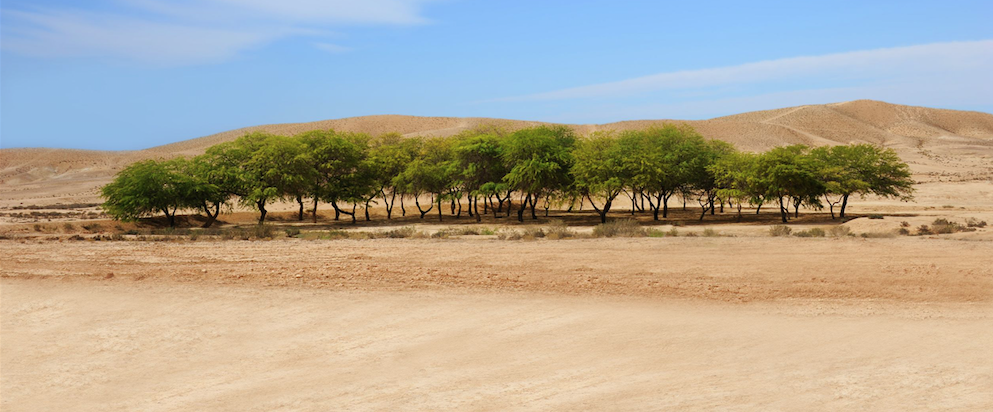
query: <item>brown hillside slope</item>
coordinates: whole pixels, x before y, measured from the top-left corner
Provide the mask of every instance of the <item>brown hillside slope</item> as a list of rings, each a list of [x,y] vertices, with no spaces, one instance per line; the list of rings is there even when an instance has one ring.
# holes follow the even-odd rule
[[[706,137],[727,141],[744,150],[763,150],[779,145],[800,143],[814,146],[866,142],[894,148],[910,163],[920,179],[924,181],[989,179],[993,174],[989,159],[993,158],[993,114],[898,105],[867,100],[823,105],[811,105],[747,113],[699,121],[685,121]],[[374,134],[397,132],[409,136],[446,136],[485,125],[497,125],[511,130],[536,125],[540,122],[483,118],[423,117],[392,115],[379,115],[300,123],[253,126],[139,151],[125,152],[110,152],[52,149],[0,149],[0,201],[5,204],[31,203],[40,204],[73,201],[96,201],[99,187],[106,183],[125,165],[136,160],[198,154],[214,144],[232,140],[251,131],[265,131],[278,134],[290,135],[310,130],[329,129]],[[665,122],[685,122],[676,120],[637,120],[598,125],[568,125],[581,134],[602,130],[624,130],[641,128]]]

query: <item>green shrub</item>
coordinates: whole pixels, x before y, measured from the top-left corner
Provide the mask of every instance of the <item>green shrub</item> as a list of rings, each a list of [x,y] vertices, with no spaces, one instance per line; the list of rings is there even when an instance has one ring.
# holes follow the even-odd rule
[[[301,232],[300,228],[294,227],[289,227],[285,229],[285,233],[287,237],[293,238],[299,236]]]
[[[617,220],[601,224],[593,228],[593,237],[642,237],[647,236],[647,231],[643,228],[634,220]]]
[[[793,230],[789,227],[784,225],[777,225],[770,227],[769,231],[770,235],[774,237],[787,236],[791,234]]]

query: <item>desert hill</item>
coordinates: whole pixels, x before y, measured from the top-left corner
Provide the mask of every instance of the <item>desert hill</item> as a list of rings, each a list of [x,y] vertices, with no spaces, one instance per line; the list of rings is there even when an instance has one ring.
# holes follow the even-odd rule
[[[897,105],[869,99],[822,105],[810,105],[746,113],[698,121],[662,120],[637,120],[598,125],[568,125],[581,134],[602,130],[620,130],[637,129],[664,122],[688,123],[706,137],[727,141],[744,150],[762,150],[781,145],[799,143],[815,146],[867,142],[896,149],[923,181],[960,181],[987,180],[993,174],[993,114]],[[482,118],[422,117],[394,115],[377,115],[311,122],[252,126],[143,150],[122,152],[55,149],[0,149],[0,204],[96,201],[98,188],[111,180],[115,173],[127,164],[137,160],[199,154],[212,145],[231,140],[252,131],[265,131],[278,134],[290,135],[310,130],[329,129],[374,134],[397,132],[409,136],[446,136],[481,126],[496,125],[513,130],[536,125],[541,122]]]

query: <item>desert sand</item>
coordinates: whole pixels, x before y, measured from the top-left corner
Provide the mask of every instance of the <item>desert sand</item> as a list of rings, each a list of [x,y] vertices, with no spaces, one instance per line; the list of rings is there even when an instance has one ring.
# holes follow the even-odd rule
[[[93,152],[51,149],[0,149],[0,407],[3,411],[356,410],[993,410],[993,227],[944,235],[861,237],[929,223],[936,218],[993,220],[993,115],[859,101],[756,112],[690,123],[706,136],[731,141],[744,150],[763,150],[780,144],[803,143],[814,145],[871,142],[894,148],[911,167],[918,184],[915,202],[854,198],[849,211],[858,218],[843,223],[855,236],[808,238],[768,236],[773,219],[735,223],[728,212],[695,223],[696,210],[679,211],[656,227],[666,231],[679,224],[680,237],[511,241],[488,236],[456,236],[446,239],[114,241],[72,240],[111,229],[116,223],[78,213],[94,213],[98,189],[129,161],[200,153],[209,146],[257,129],[286,134],[317,128],[414,135],[446,135],[493,122],[513,129],[534,123],[505,120],[376,116],[299,124],[258,126],[135,152]],[[293,221],[289,204],[276,208],[280,224],[312,229],[381,230],[412,224],[430,233],[469,220],[419,223],[414,216],[385,223],[380,210],[371,224],[323,221],[316,226]],[[40,232],[21,207],[53,208],[71,203],[76,214],[43,218]],[[793,229],[839,226],[824,212],[803,211]],[[579,132],[643,127],[656,121],[635,121],[603,125],[574,125]],[[251,223],[254,214],[243,211],[221,216],[228,226]],[[482,226],[518,228],[516,223],[485,221]],[[710,228],[719,236],[702,236]]]

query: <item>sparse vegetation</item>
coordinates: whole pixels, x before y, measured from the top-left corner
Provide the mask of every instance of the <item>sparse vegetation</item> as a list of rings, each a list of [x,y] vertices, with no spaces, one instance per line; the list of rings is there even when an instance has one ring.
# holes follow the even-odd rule
[[[769,228],[769,235],[775,237],[788,236],[792,233],[792,229],[790,227],[783,225],[776,225]]]
[[[800,237],[825,237],[827,232],[823,229],[814,227],[810,229],[793,233],[793,236]]]
[[[647,236],[647,231],[638,224],[638,222],[631,220],[616,220],[598,225],[594,228],[592,233],[593,237],[642,237]]]
[[[970,228],[983,228],[987,226],[987,222],[971,217],[970,217],[966,219],[966,226]]]
[[[848,226],[842,225],[838,225],[832,227],[828,229],[827,233],[832,237],[840,238],[845,237],[850,235],[851,230]]]

